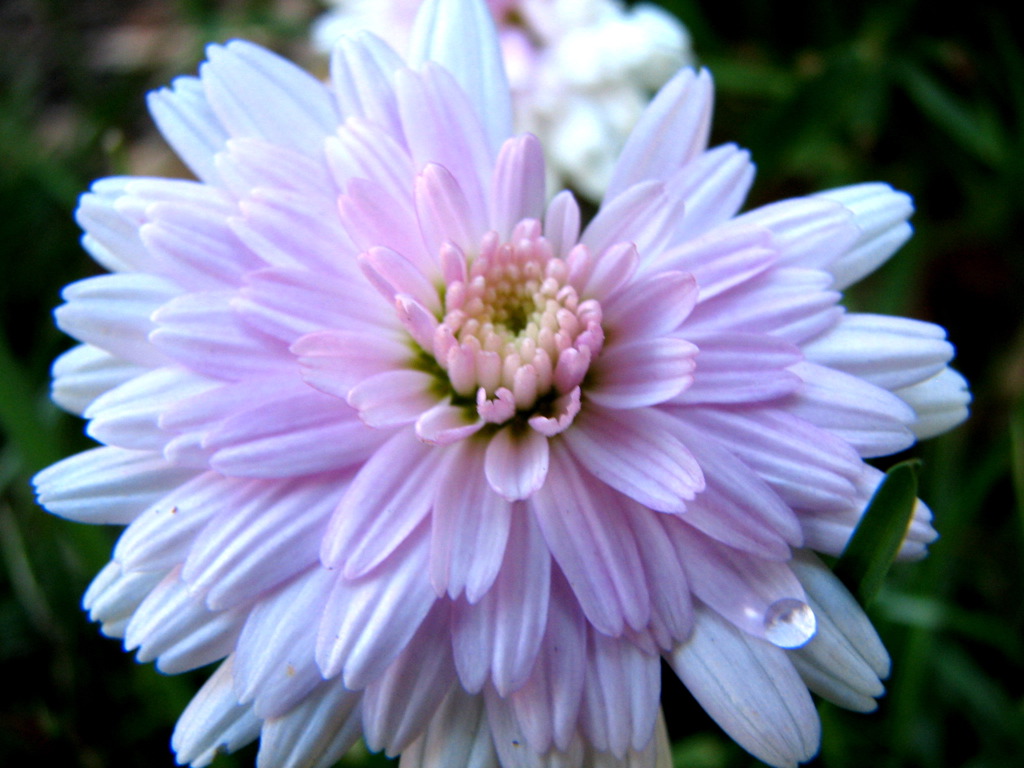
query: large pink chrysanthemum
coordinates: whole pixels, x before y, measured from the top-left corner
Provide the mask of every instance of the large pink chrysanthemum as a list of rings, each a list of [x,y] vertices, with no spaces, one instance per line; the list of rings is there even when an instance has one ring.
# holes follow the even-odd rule
[[[339,42],[327,86],[266,51],[243,42],[211,47],[199,73],[151,96],[160,130],[201,181],[111,177],[96,183],[79,208],[86,249],[112,273],[71,285],[57,314],[60,326],[83,343],[55,363],[54,398],[85,417],[100,447],[57,464],[36,477],[41,503],[56,514],[84,522],[127,524],[110,563],[87,591],[86,606],[105,631],[170,673],[224,660],[181,718],[173,741],[179,761],[194,765],[260,737],[260,767],[328,766],[357,740],[402,757],[402,766],[664,766],[666,741],[658,713],[660,660],[665,657],[698,701],[742,745],[770,765],[794,765],[818,748],[818,720],[807,688],[852,709],[872,709],[888,659],[865,615],[809,550],[839,553],[881,476],[861,458],[891,453],[961,420],[967,397],[941,328],[911,320],[843,312],[837,292],[883,262],[908,236],[909,199],[881,184],[857,186],[736,215],[754,173],[747,155],[732,145],[706,150],[712,94],[708,74],[680,73],[652,103],[622,155],[603,206],[584,229],[571,195],[546,196],[541,148],[531,135],[510,137],[509,97],[488,12],[471,0],[439,0],[424,7],[411,66],[370,35]],[[917,556],[934,535],[921,505],[901,554]]]

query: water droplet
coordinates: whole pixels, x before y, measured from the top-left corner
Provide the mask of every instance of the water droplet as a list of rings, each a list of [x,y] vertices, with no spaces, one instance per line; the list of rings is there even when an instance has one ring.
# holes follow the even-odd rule
[[[805,644],[816,632],[816,618],[811,608],[804,602],[790,598],[786,598],[773,603],[767,610],[764,621],[766,639],[780,648],[796,648]]]

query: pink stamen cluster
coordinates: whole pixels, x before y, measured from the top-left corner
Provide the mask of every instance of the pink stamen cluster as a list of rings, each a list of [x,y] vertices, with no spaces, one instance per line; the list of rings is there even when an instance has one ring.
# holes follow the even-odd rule
[[[496,232],[489,232],[482,240],[479,253],[469,264],[461,253],[442,257],[449,267],[443,319],[432,336],[435,359],[447,373],[454,393],[466,397],[475,396],[480,417],[489,422],[502,423],[517,413],[532,410],[542,398],[558,399],[567,395],[578,410],[579,387],[591,363],[599,354],[604,340],[601,307],[595,299],[581,300],[570,280],[571,269],[566,260],[555,256],[536,220],[526,220],[516,225],[509,242],[500,242]]]

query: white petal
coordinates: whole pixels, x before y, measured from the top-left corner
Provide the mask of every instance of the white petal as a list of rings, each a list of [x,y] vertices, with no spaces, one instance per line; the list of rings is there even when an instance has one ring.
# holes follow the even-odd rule
[[[502,142],[511,135],[512,117],[510,93],[498,40],[491,12],[484,4],[459,0],[427,0],[418,14],[411,43],[410,60],[415,66],[427,61],[437,62],[450,71],[468,96],[478,117],[483,121],[491,151],[496,153]]]
[[[951,429],[967,418],[971,397],[966,380],[957,372],[947,367],[934,376],[909,387],[897,390],[894,393],[911,406],[916,414],[916,419],[909,426],[919,440],[934,437]]]
[[[131,522],[153,503],[194,476],[195,470],[173,466],[157,454],[104,447],[86,451],[63,460],[38,473],[33,479],[39,503],[52,513],[75,521],[102,524],[126,524]]]
[[[507,426],[495,433],[486,447],[485,474],[492,489],[508,501],[514,501],[528,498],[544,484],[548,472],[549,458],[548,438],[533,429],[519,430]]]
[[[469,695],[455,687],[450,692],[432,719],[425,732],[402,753],[398,768],[445,768],[456,766],[460,768],[500,768],[491,737],[491,730],[485,713],[483,697],[478,695]]]
[[[256,768],[331,768],[360,738],[362,729],[361,716],[362,692],[347,690],[338,678],[323,683],[287,714],[266,720],[261,736]]]
[[[699,610],[696,629],[690,640],[677,646],[668,660],[685,685],[703,707],[734,740],[759,759],[777,768],[796,768],[797,764],[810,759],[819,749],[820,723],[809,693],[784,651],[766,642],[749,636],[708,610]]]
[[[148,370],[143,367],[117,357],[90,345],[84,344],[75,347],[58,357],[52,367],[53,381],[50,394],[57,405],[80,416],[96,398]]]
[[[171,742],[179,764],[188,763],[197,768],[208,765],[219,752],[232,752],[255,739],[260,731],[261,722],[252,712],[250,707],[239,705],[234,694],[232,676],[232,661],[230,656],[208,680],[182,713],[174,730]]]

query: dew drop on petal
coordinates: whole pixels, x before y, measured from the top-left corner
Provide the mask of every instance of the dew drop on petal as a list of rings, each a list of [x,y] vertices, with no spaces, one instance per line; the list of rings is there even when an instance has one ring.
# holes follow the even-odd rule
[[[802,646],[812,638],[816,630],[816,618],[810,606],[798,599],[786,598],[770,604],[764,618],[765,638],[775,645],[782,648],[796,648]]]

